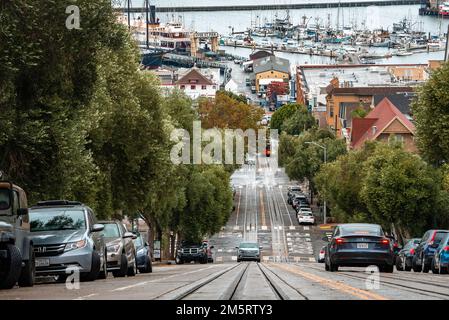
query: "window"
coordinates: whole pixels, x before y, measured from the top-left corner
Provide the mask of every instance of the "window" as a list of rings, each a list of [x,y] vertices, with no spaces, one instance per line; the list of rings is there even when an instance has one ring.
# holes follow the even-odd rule
[[[111,224],[104,224],[104,229],[103,231],[104,237],[111,238],[119,238],[120,236],[120,232],[118,227],[117,224],[113,223],[109,223]]]
[[[10,208],[10,193],[9,189],[0,189],[0,210],[5,210]]]
[[[185,90],[185,85],[181,85],[180,88],[181,90]]]
[[[13,214],[17,215],[17,211],[20,207],[19,200],[19,195],[17,191],[13,191]]]
[[[392,135],[391,139],[395,142],[404,143],[404,136],[401,134],[392,134]]]
[[[196,85],[191,85],[191,90],[196,90]]]
[[[330,112],[329,116],[332,117],[334,116],[334,108],[332,107],[330,107]]]
[[[206,85],[202,85],[201,89],[204,90],[206,90],[207,86],[206,88]]]
[[[86,229],[86,224],[84,211],[80,210],[66,210],[55,208],[57,209],[34,210],[30,210],[30,224],[31,232],[48,231],[71,230],[82,230]]]

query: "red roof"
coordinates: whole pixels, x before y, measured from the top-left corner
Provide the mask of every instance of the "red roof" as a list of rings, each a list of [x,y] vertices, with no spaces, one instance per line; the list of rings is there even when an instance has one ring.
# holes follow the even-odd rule
[[[365,141],[370,140],[374,140],[396,119],[400,122],[413,134],[415,133],[415,125],[409,120],[406,117],[401,111],[392,104],[388,98],[384,98],[365,118],[354,118],[352,121],[352,125],[351,146],[356,149],[362,146]],[[377,130],[372,130],[374,126]]]
[[[202,74],[196,68],[192,68],[189,72],[180,78],[176,83],[178,85],[214,85],[214,83],[209,79]]]

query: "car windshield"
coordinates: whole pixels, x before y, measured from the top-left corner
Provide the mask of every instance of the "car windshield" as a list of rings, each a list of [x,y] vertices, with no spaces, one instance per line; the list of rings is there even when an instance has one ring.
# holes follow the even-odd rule
[[[368,225],[344,225],[340,226],[341,234],[344,235],[360,235],[379,236],[383,236],[383,232],[380,226],[376,225],[370,225],[366,224]]]
[[[113,223],[108,223],[110,224],[104,224],[104,229],[103,231],[104,237],[109,238],[116,238],[120,237],[120,233],[117,224]]]
[[[404,249],[408,249],[415,248],[419,245],[420,239],[411,239],[413,240],[409,240],[404,247]]]
[[[258,244],[256,243],[241,243],[239,247],[241,248],[248,249],[258,248]]]
[[[0,210],[5,210],[10,208],[10,190],[8,189],[0,189]]]
[[[86,228],[86,224],[84,211],[80,210],[30,210],[30,228],[31,232],[51,231],[66,230],[81,230]]]

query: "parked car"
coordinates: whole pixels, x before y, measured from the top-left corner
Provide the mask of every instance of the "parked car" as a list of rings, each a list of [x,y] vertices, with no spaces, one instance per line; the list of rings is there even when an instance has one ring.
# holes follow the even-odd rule
[[[214,262],[213,257],[212,249],[214,249],[214,246],[211,246],[209,242],[210,241],[205,240],[204,239],[203,244],[206,250],[208,259],[208,263],[212,263]]]
[[[294,193],[295,194],[302,192],[301,187],[299,186],[290,186],[292,187],[288,187],[287,197],[291,197]]]
[[[35,277],[35,259],[33,243],[30,235],[29,214],[27,206],[27,198],[23,189],[18,186],[6,181],[0,181],[0,289],[7,289],[11,288],[18,282],[19,286],[26,287],[33,286]]]
[[[301,194],[296,194],[292,201],[292,206],[295,210],[300,204],[307,205],[309,204],[307,199],[305,195]]]
[[[202,264],[207,264],[208,260],[207,248],[205,248],[202,242],[182,241],[180,246],[177,251],[175,260],[176,264],[180,264],[194,262],[199,262]]]
[[[261,260],[261,253],[262,247],[256,242],[242,242],[236,249],[238,250],[237,255],[237,262],[246,261],[255,261],[260,262]]]
[[[325,261],[325,250],[326,246],[323,246],[320,250],[318,256],[317,262],[320,263],[324,263]]]
[[[436,251],[432,260],[431,267],[432,272],[436,274],[440,273],[443,274],[447,274],[449,270],[449,233],[447,233],[441,241]]]
[[[325,252],[325,267],[326,271],[336,272],[340,266],[349,266],[364,267],[372,265],[377,265],[380,271],[389,273],[393,272],[394,266],[394,255],[390,241],[385,235],[380,225],[372,224],[361,224],[356,223],[352,224],[340,224],[335,229],[331,239],[325,237],[321,240],[328,242]]]
[[[74,265],[79,267],[81,281],[93,281],[99,278],[107,278],[107,272],[106,247],[102,233],[104,225],[96,223],[95,215],[91,208],[79,202],[63,200],[53,200],[51,201],[42,201],[29,209],[30,219],[30,228],[34,245],[36,274],[42,276],[59,276],[58,281],[65,281],[68,275],[67,268]]]
[[[112,271],[114,277],[136,276],[137,270],[137,255],[133,240],[137,238],[135,234],[128,232],[120,221],[100,221],[100,223],[104,225],[104,229],[103,234],[107,249],[107,266],[109,271]]]
[[[441,241],[446,235],[449,231],[449,230],[428,230],[423,236],[419,244],[415,250],[415,254],[412,261],[412,267],[415,272],[421,272],[421,271],[426,273],[430,270],[433,257],[434,257],[435,252],[439,245]]]
[[[407,241],[403,248],[400,250],[396,257],[396,269],[399,271],[411,271],[412,267],[412,261],[413,257],[415,254],[415,250],[418,245],[419,245],[420,239],[421,238],[415,238]]]
[[[302,202],[304,203],[300,203],[296,205],[295,209],[297,213],[299,213],[303,211],[312,211],[309,204]]]
[[[311,211],[302,211],[304,212],[299,212],[297,215],[298,222],[300,225],[303,224],[310,224],[314,225],[315,223],[315,218]]]
[[[134,239],[134,244],[136,251],[136,255],[137,267],[140,273],[151,273],[152,271],[152,260],[150,247],[147,241],[143,238],[142,234],[136,234],[136,239]]]

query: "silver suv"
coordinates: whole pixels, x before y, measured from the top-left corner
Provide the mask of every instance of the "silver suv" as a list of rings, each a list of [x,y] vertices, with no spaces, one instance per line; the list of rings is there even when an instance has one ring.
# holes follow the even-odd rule
[[[136,235],[126,230],[122,223],[118,221],[100,221],[104,226],[103,234],[104,236],[107,249],[107,262],[108,270],[113,272],[114,277],[135,276],[137,272],[136,249],[133,240],[137,238]]]
[[[33,244],[30,235],[30,229],[26,195],[23,189],[7,181],[0,181],[0,288],[11,288],[18,282],[20,286],[32,286],[34,282],[35,271],[34,266]]]
[[[106,246],[101,232],[105,227],[101,224],[96,224],[93,211],[87,206],[79,202],[63,200],[55,200],[53,201],[42,201],[29,209],[31,231],[33,238],[35,256],[36,274],[41,276],[58,275],[58,281],[65,281],[70,272],[68,268],[79,268],[81,281],[93,281],[99,278],[107,278]]]

